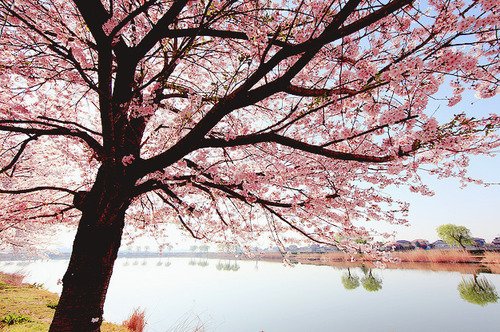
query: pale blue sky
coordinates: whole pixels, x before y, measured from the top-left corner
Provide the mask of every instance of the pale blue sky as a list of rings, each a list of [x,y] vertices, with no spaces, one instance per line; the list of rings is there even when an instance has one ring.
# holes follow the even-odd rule
[[[494,185],[487,187],[476,185],[470,185],[462,189],[457,179],[444,179],[440,180],[427,175],[422,175],[423,179],[435,193],[434,197],[422,196],[401,189],[398,193],[400,198],[410,203],[409,219],[411,224],[409,227],[398,226],[383,228],[396,230],[398,234],[397,239],[408,239],[425,238],[431,240],[437,239],[436,229],[440,224],[449,223],[463,225],[469,228],[474,236],[485,238],[489,242],[496,236],[500,236],[499,218],[500,198],[500,185]],[[471,162],[470,174],[477,178],[494,182],[500,182],[500,156],[494,158],[474,157]]]
[[[461,189],[457,179],[447,179],[441,180],[425,174],[421,174],[423,179],[436,194],[431,197],[425,197],[402,190],[398,193],[400,197],[411,204],[409,218],[411,223],[411,227],[394,227],[398,232],[398,238],[405,239],[426,238],[430,240],[437,239],[436,227],[444,223],[451,223],[463,225],[469,228],[474,236],[481,237],[489,241],[500,234],[500,219],[499,215],[500,205],[500,154],[492,158],[481,156],[472,156],[469,172],[472,177],[496,184],[488,187],[473,185]],[[472,92],[465,94],[463,100],[452,108],[446,106],[447,101],[434,101],[429,104],[428,111],[432,112],[437,108],[436,116],[442,121],[449,119],[454,114],[464,111],[470,115],[478,117],[492,113],[498,114],[500,109],[500,95],[487,99],[477,99]],[[438,95],[451,94],[448,87],[444,87]]]

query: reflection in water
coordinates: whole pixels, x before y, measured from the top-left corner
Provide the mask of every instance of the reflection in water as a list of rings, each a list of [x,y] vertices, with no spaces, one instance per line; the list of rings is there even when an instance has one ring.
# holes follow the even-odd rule
[[[364,289],[370,292],[374,292],[379,291],[382,287],[382,279],[372,273],[372,270],[363,265],[360,268],[364,275],[361,279],[361,283]],[[343,285],[346,290],[352,290],[358,288],[360,284],[360,278],[355,274],[351,272],[350,268],[347,268],[347,272],[342,275],[341,280]]]
[[[196,258],[191,258],[188,263],[188,265],[193,266],[205,267],[209,266],[209,263],[207,258],[202,258],[194,259]]]
[[[476,273],[480,273],[478,269],[473,275],[473,277],[467,279],[463,278],[458,287],[459,294],[462,299],[470,303],[482,306],[492,303],[496,303],[500,298],[494,285],[484,277],[478,277]],[[378,276],[373,274],[372,269],[368,268],[364,265],[360,265],[360,269],[364,275],[360,280],[359,276],[355,273],[351,272],[351,268],[347,268],[347,271],[342,274],[341,279],[343,287],[347,290],[353,290],[362,285],[364,289],[370,292],[376,292],[382,289],[382,279]]]
[[[136,266],[140,265],[145,266],[146,266],[150,263],[148,263],[148,259],[144,259],[141,261],[140,261],[136,259],[131,262],[132,261],[127,258],[123,258],[124,262],[122,264],[123,267]],[[167,259],[165,262],[163,259],[159,259],[156,263],[156,266],[165,266],[167,267],[171,265],[171,262]]]
[[[198,266],[203,267],[207,267],[209,264],[208,260],[206,258],[204,259],[200,259],[197,263]]]
[[[159,266],[163,266],[168,267],[172,264],[171,263],[168,257],[167,256],[166,260],[162,258],[159,259],[156,265]]]
[[[216,265],[216,269],[220,271],[222,270],[225,271],[238,271],[240,268],[239,264],[235,261],[234,262],[230,261],[225,262],[219,261]]]
[[[378,291],[383,288],[382,287],[382,279],[372,274],[372,270],[370,269],[366,275],[361,279],[361,282],[366,291],[374,292]]]
[[[26,266],[32,263],[31,261],[20,261],[16,263],[16,266]]]
[[[358,287],[359,287],[360,283],[359,281],[359,277],[356,275],[351,274],[350,268],[348,268],[347,271],[347,273],[343,274],[341,278],[342,283],[345,289],[350,290],[352,290]]]
[[[478,277],[475,273],[472,278],[466,279],[462,279],[458,286],[458,290],[461,298],[469,303],[476,304],[481,306],[485,306],[490,303],[496,303],[499,298],[494,285],[490,283],[487,279],[483,277]]]
[[[142,267],[143,257],[118,258],[105,306],[105,317],[108,321],[121,322],[129,317],[132,307],[145,308],[148,316],[148,329],[152,331],[205,331],[209,332],[260,331],[313,332],[346,331],[403,331],[407,332],[428,331],[499,331],[500,321],[500,302],[496,294],[500,295],[500,274],[485,275],[477,273],[477,280],[472,279],[476,266],[467,266],[458,271],[438,272],[410,269],[404,269],[405,265],[398,265],[399,269],[380,270],[367,264],[363,267],[343,263],[333,267],[298,264],[293,267],[285,266],[280,262],[248,261],[229,259],[206,259],[209,267],[201,267],[197,263],[205,261],[205,257],[194,257],[195,266],[189,266],[190,257],[146,257],[147,265]],[[54,260],[45,262],[37,261],[23,267],[29,283],[43,283],[48,290],[60,292],[62,286],[56,282],[65,274],[68,261]],[[203,327],[197,330],[194,324],[185,329],[178,328],[186,312],[192,313],[188,317],[200,317]],[[463,294],[468,294],[479,286],[483,306],[466,302],[470,296],[466,295],[461,298],[458,291],[463,287]],[[8,272],[20,271],[18,262],[0,262],[0,270]],[[140,291],[131,291],[130,285],[134,284],[141,280]],[[380,290],[373,293],[365,288]],[[287,313],[284,320],[282,313]]]
[[[360,268],[364,275],[368,274],[370,270],[365,264],[361,264]]]

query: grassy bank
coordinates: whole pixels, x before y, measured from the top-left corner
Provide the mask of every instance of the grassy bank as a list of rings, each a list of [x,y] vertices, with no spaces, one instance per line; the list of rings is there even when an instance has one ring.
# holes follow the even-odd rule
[[[6,274],[0,272],[0,330],[7,332],[29,332],[48,331],[58,300],[58,295],[43,289],[39,285],[23,283],[24,276],[21,274]],[[102,326],[102,332],[128,332],[129,330],[123,326],[104,322]]]
[[[467,251],[459,250],[420,250],[412,250],[394,253],[394,256],[402,262],[418,262],[441,263],[458,263],[462,264],[464,263],[469,264],[480,263],[482,259],[482,256],[474,255]]]

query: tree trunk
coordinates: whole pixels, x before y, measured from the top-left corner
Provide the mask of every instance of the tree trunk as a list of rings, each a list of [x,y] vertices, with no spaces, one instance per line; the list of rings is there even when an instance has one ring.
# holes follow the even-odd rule
[[[462,239],[464,239],[460,236],[458,239],[458,242],[462,249],[463,250],[465,251],[466,249],[465,245],[462,243]]]
[[[81,206],[82,215],[73,245],[72,253],[68,268],[63,278],[63,289],[49,332],[72,331],[99,331],[102,321],[105,298],[120,244],[124,223],[125,212],[130,202],[126,195],[125,184],[116,177],[116,173],[104,171],[102,166],[93,188],[79,199]]]

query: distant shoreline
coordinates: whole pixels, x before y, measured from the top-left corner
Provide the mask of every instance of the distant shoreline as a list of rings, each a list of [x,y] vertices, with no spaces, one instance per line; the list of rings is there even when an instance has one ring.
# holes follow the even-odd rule
[[[285,259],[292,264],[300,263],[305,264],[334,266],[347,268],[362,265],[360,264],[373,266],[377,264],[372,257],[361,254],[353,255],[337,251],[324,253],[289,253],[285,256],[278,252],[262,252],[251,255],[208,252],[204,253],[182,252],[170,252],[161,254],[157,252],[129,252],[119,253],[118,258],[136,259],[153,258],[182,258],[205,259],[238,260],[281,262]],[[467,271],[479,268],[488,269],[500,274],[500,251],[465,251],[453,249],[444,250],[438,249],[427,250],[415,249],[417,250],[398,251],[392,252],[392,256],[397,262],[384,263],[387,268],[418,268],[434,270],[446,270],[461,271],[467,266]],[[0,254],[0,261],[22,261],[43,259],[43,257],[22,255]],[[70,253],[60,253],[56,254],[47,254],[46,259],[61,260],[70,259]]]

